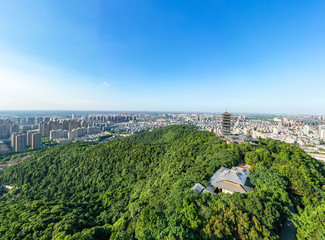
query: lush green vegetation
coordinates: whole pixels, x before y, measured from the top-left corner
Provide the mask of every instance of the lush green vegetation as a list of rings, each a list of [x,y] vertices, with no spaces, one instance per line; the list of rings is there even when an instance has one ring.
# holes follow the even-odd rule
[[[107,140],[113,136],[111,135],[106,135],[98,137],[99,142],[100,141],[104,141]]]
[[[0,154],[0,164],[11,162],[15,160],[31,154],[37,151],[41,151],[39,150],[31,150],[29,149],[23,152],[18,152],[12,151]]]
[[[43,152],[38,152],[20,164],[0,171],[0,185],[10,185],[18,188],[0,198],[0,239],[278,239],[283,223],[289,216],[288,205],[294,205],[298,213],[295,217],[295,223],[298,227],[298,238],[303,239],[315,239],[323,237],[325,176],[325,165],[311,158],[297,147],[273,140],[262,140],[256,149],[247,144],[237,145],[227,144],[210,133],[183,126],[172,126],[100,144],[86,143],[71,143],[51,148]],[[196,181],[208,187],[208,180],[220,166],[232,167],[244,160],[254,166],[251,181],[256,186],[253,192],[245,194],[201,194],[189,189]]]
[[[58,144],[57,142],[51,141],[49,137],[42,137],[42,144],[46,146],[44,147],[52,147],[58,145]]]
[[[0,153],[0,164],[11,162],[22,157],[33,154],[34,153],[43,151],[45,149],[33,150],[32,151],[31,147],[29,147],[25,150],[21,152],[15,152],[14,149],[12,149],[9,141],[8,145],[11,149],[11,151],[9,152]],[[46,147],[51,147],[59,145],[56,142],[52,141],[47,137],[43,137],[42,140],[42,144]]]

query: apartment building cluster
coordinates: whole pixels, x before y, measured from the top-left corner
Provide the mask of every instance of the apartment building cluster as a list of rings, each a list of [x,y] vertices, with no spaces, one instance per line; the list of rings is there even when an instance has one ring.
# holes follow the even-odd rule
[[[301,146],[310,145],[320,145],[325,139],[325,126],[324,117],[302,116],[286,116],[262,115],[242,114],[232,116],[232,126],[231,133],[240,136],[246,135],[254,139],[263,138],[271,138],[293,144],[297,144]],[[229,125],[229,118],[227,124],[223,118],[222,114],[204,113],[174,113],[170,114],[162,113],[137,113],[136,117],[137,121],[121,122],[114,122],[102,123],[99,121],[92,123],[104,130],[117,134],[122,133],[128,133],[132,134],[165,126],[177,124],[189,124],[197,126],[201,129],[216,133],[223,136],[225,129],[229,132],[228,128],[223,128],[223,125]],[[100,115],[94,115],[89,117],[94,120],[96,116],[101,120]]]
[[[136,116],[126,115],[93,115],[89,116],[89,121],[96,122],[108,122],[106,121],[115,122],[125,122],[133,120],[136,120]]]
[[[322,140],[324,142],[325,133],[325,129],[324,125],[321,121],[305,118],[307,119],[294,119],[289,120],[285,117],[283,118],[277,117],[272,119],[258,120],[252,120],[241,123],[236,122],[234,125],[234,129],[233,132],[237,134],[245,133],[250,135],[254,138],[269,138],[277,140],[284,141],[291,144],[297,144],[301,146],[310,145],[320,145]]]
[[[12,133],[18,132],[19,130],[19,129],[18,125],[14,124],[12,121],[8,120],[0,120],[0,139],[8,139]]]
[[[18,117],[17,120],[19,126],[24,125],[36,125],[40,122],[43,121],[44,118],[42,117]]]
[[[42,136],[44,137],[48,137],[51,139],[49,140],[60,142],[60,143],[67,142],[67,140],[72,140],[86,136],[86,135],[97,134],[101,132],[101,129],[98,127],[89,126],[89,124],[84,120],[78,119],[80,120],[72,120],[61,119],[57,120],[52,120],[48,122],[43,122],[39,123],[39,130]]]
[[[47,137],[60,143],[74,140],[79,141],[86,141],[95,139],[102,135],[110,133],[114,135],[125,134],[133,134],[147,130],[151,131],[157,128],[177,124],[188,124],[197,126],[202,130],[210,131],[222,135],[226,132],[229,133],[229,129],[224,126],[227,124],[223,118],[222,114],[210,113],[160,113],[156,112],[152,113],[146,112],[142,113],[114,112],[110,113],[82,113],[72,114],[71,120],[69,114],[65,113],[48,117],[39,116],[19,117],[17,120],[18,125],[9,121],[6,125],[4,120],[0,121],[0,140],[4,135],[8,138],[11,134],[19,131],[18,127],[22,130],[39,129],[41,136]],[[325,139],[325,117],[311,116],[294,116],[284,115],[280,116],[270,115],[234,114],[231,118],[231,134],[240,136],[247,135],[256,138],[271,138],[297,144],[302,146],[307,145],[321,145]]]
[[[13,133],[11,135],[11,145],[13,149],[17,152],[23,151],[27,149],[29,147],[34,150],[40,149],[41,147],[41,134],[38,132],[34,131],[30,131],[26,133],[28,134],[22,133],[17,133],[19,132]]]
[[[58,119],[54,120],[51,120],[47,122],[45,121],[40,122],[39,125],[39,130],[43,138],[44,137],[48,137],[50,136],[50,132],[54,130],[66,130],[69,132],[70,132],[75,129],[80,128],[86,128],[88,127],[88,123],[84,120],[70,120],[62,119],[56,120]]]
[[[97,127],[87,127],[89,128],[79,127],[81,128],[72,129],[71,131],[67,130],[61,130],[63,129],[57,130],[51,130],[50,133],[50,140],[60,142],[58,143],[62,143],[67,142],[72,140],[76,140],[80,138],[84,137],[88,135],[98,134],[101,133],[101,129]]]
[[[37,116],[39,117],[18,117],[16,121],[19,126],[20,129],[24,131],[25,130],[31,130],[38,129],[38,124],[43,121],[45,122],[49,122],[51,118],[49,117]]]
[[[38,132],[32,131],[28,132],[27,134],[19,132],[19,126],[11,121],[9,120],[0,120],[0,139],[9,139],[10,138],[12,148],[16,151],[18,152],[23,151],[29,147],[34,150],[42,148],[41,147],[41,136]]]

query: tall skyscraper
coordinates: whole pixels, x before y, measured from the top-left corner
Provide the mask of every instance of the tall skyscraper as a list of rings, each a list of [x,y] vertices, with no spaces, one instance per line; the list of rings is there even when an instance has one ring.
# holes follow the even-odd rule
[[[221,121],[222,133],[224,135],[231,135],[232,119],[232,114],[228,113],[229,112],[224,112],[222,115],[222,123]]]

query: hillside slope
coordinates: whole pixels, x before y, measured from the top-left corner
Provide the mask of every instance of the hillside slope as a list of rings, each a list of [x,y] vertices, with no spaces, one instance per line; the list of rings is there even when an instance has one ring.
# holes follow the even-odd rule
[[[293,204],[303,212],[306,206],[313,212],[315,206],[323,206],[325,177],[324,165],[307,156],[299,149],[280,142],[272,141],[262,141],[257,149],[253,149],[248,145],[228,145],[210,133],[198,131],[190,127],[180,126],[171,126],[102,144],[72,143],[53,148],[33,156],[16,166],[0,171],[0,185],[10,185],[19,188],[0,199],[0,239],[230,239],[278,239],[278,234],[288,215],[287,205],[291,202],[289,197],[296,200]],[[198,181],[207,187],[209,179],[220,166],[233,167],[244,159],[255,167],[255,172],[252,176],[252,181],[256,186],[255,190],[248,194],[199,194],[189,188]],[[310,222],[315,229],[311,236],[319,237],[323,230],[318,222]],[[301,227],[300,236],[304,238],[305,230]],[[301,220],[297,215],[297,227]]]

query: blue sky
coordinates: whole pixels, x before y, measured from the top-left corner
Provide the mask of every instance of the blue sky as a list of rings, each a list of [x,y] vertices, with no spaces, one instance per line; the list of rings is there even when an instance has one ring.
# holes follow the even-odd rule
[[[229,1],[214,0],[210,1],[123,1],[66,1],[60,0],[38,1],[0,1],[0,93],[1,99],[0,110],[60,110],[197,111],[221,112],[227,108],[231,112],[325,114],[325,1],[268,1],[264,0],[248,1],[237,0]]]

